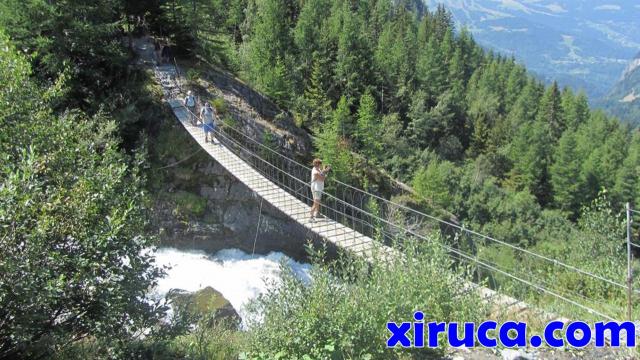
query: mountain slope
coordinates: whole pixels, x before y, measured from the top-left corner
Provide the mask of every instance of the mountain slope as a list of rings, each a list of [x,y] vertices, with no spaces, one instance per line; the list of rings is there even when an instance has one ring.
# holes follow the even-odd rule
[[[541,78],[548,82],[558,80],[560,84],[586,90],[590,99],[594,100],[606,95],[624,69],[630,58],[640,50],[640,24],[636,21],[640,14],[640,6],[635,1],[623,0],[610,4],[592,0],[578,1],[558,0],[426,0],[427,7],[433,8],[439,3],[443,3],[451,10],[458,25],[467,26],[482,45],[508,55],[513,55]]]
[[[640,53],[638,53],[634,59],[628,65],[619,81],[615,85],[608,95],[600,105],[612,114],[619,117],[635,126],[640,125]]]

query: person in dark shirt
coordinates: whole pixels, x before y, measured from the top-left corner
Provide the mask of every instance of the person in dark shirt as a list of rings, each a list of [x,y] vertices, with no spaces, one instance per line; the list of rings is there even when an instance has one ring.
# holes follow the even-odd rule
[[[167,43],[162,49],[162,62],[165,63],[170,63],[171,55],[171,48]]]

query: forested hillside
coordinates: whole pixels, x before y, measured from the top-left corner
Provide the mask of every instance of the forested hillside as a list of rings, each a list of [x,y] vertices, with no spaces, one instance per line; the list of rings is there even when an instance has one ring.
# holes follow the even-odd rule
[[[193,2],[193,9],[178,2],[178,17],[166,16],[167,27],[183,27],[180,32],[191,35],[190,49],[234,70],[291,112],[299,124],[312,130],[317,138],[318,153],[336,166],[340,177],[358,178],[358,167],[352,166],[351,151],[364,155],[372,165],[384,167],[399,180],[411,182],[422,196],[453,212],[466,221],[482,225],[501,220],[500,209],[488,208],[487,198],[500,203],[501,208],[516,208],[515,221],[545,209],[557,209],[571,221],[604,190],[616,205],[640,201],[640,183],[638,176],[640,137],[617,120],[589,108],[585,95],[553,85],[546,88],[513,60],[482,50],[465,29],[454,30],[450,13],[443,7],[426,10],[416,1],[402,1],[397,4],[384,0],[374,2],[315,0],[305,1],[232,0],[224,2]],[[247,7],[244,13],[233,10]]]

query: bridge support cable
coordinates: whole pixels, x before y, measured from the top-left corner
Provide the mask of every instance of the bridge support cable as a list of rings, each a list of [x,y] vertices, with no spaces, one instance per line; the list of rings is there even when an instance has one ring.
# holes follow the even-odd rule
[[[500,268],[496,263],[489,263],[463,251],[446,245],[436,241],[438,245],[443,246],[445,250],[456,255],[461,260],[465,262],[471,263],[495,273],[505,276],[530,287],[539,292],[552,296],[577,307],[589,313],[600,317],[604,319],[615,320],[612,316],[608,315],[584,305],[572,299],[558,291],[554,291],[534,282],[540,282],[540,279],[527,280],[521,276],[514,275],[507,270]],[[350,224],[355,224],[357,218],[347,214],[347,209],[353,209],[353,205],[335,197],[328,195],[332,201],[343,206],[344,212],[335,211],[340,207],[322,204],[322,206],[336,214],[344,216]],[[217,131],[217,135],[222,142],[227,146],[240,146],[237,142],[229,137],[222,131]],[[427,237],[412,230],[397,228],[407,235],[425,241],[433,241]],[[266,160],[262,159],[258,156],[245,148],[245,154],[251,155],[267,164],[270,163]],[[398,226],[384,219],[377,219],[389,226]],[[583,295],[575,293],[573,295],[586,299]],[[264,176],[269,176],[272,172],[266,171]]]
[[[261,222],[262,213],[262,209],[264,198],[260,197],[261,201],[260,199],[259,213],[254,241],[252,251],[252,255],[254,255],[258,236],[260,228]]]

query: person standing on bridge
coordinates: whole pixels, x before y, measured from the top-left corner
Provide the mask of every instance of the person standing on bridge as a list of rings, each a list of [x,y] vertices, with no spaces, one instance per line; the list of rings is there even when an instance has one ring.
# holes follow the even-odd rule
[[[216,116],[215,109],[211,106],[210,102],[206,101],[205,106],[201,109],[200,116],[201,120],[203,124],[203,128],[205,135],[205,142],[209,142],[209,134],[211,134],[211,142],[214,143],[213,133],[215,129],[216,123],[215,125]]]
[[[311,190],[313,198],[313,204],[311,208],[311,221],[314,221],[319,214],[320,210],[321,200],[322,193],[324,189],[324,182],[328,173],[331,169],[330,166],[322,167],[322,161],[317,158],[313,160],[313,168],[311,174]]]
[[[184,100],[184,104],[187,109],[189,113],[189,117],[191,124],[195,126],[196,124],[196,113],[195,115],[196,107],[196,99],[191,90],[189,90]]]

